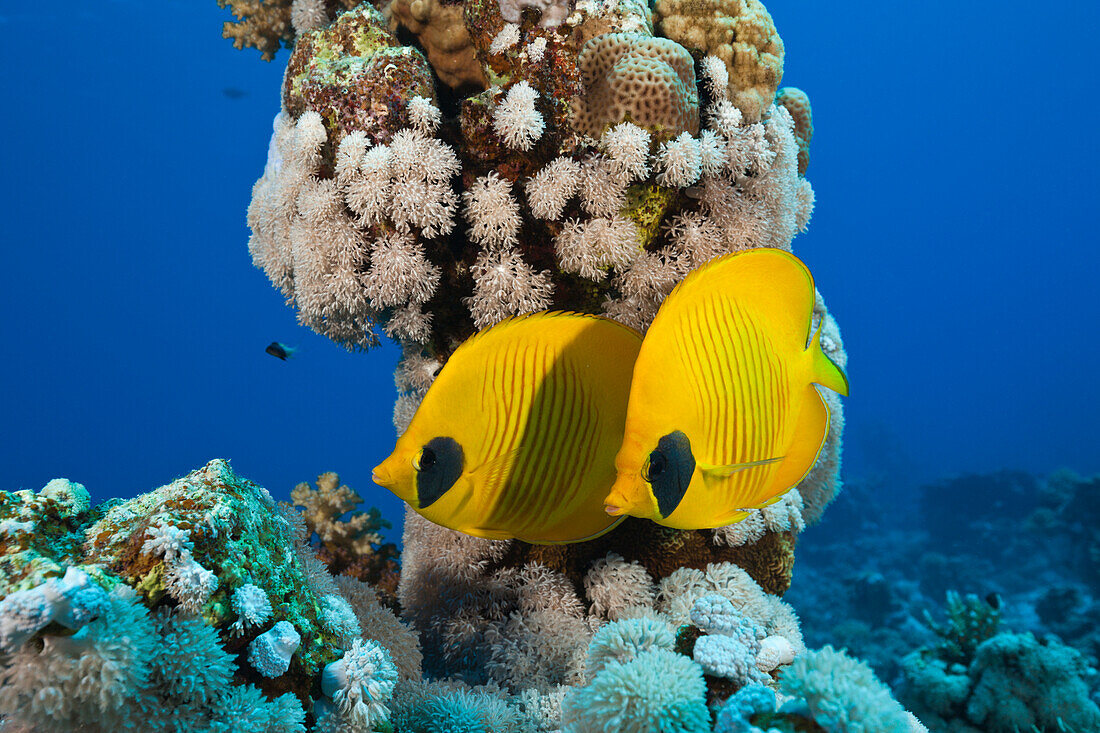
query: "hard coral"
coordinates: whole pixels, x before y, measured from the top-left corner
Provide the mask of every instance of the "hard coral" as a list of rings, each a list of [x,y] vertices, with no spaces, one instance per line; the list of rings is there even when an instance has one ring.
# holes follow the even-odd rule
[[[784,52],[783,43],[767,10],[759,0],[657,0],[655,6],[660,33],[690,49],[718,57],[726,64],[729,77],[729,97],[750,122],[759,121],[771,105],[782,77]]]
[[[607,127],[627,120],[658,134],[663,140],[675,137],[682,132],[697,134],[699,128],[698,113],[698,97],[692,57],[681,45],[665,38],[656,38],[639,33],[608,33],[589,40],[581,49],[577,61],[584,80],[584,94],[573,101],[574,123],[580,132],[598,138]]]
[[[413,97],[435,100],[431,69],[421,53],[412,47],[402,45],[386,28],[382,15],[367,2],[354,10],[340,15],[330,26],[303,34],[296,43],[284,78],[283,101],[288,114],[297,117],[307,110],[318,111],[325,123],[328,146],[325,156],[331,159],[343,139],[352,132],[362,131],[371,144],[388,142],[396,130],[412,125],[407,100]]]
[[[808,95],[803,91],[795,87],[783,87],[776,92],[775,103],[785,108],[791,115],[795,123],[794,134],[798,144],[798,165],[799,175],[804,176],[808,167],[810,157],[809,150],[814,131],[811,105]]]
[[[393,29],[399,24],[414,33],[425,50],[440,81],[453,88],[470,85],[483,89],[487,84],[487,79],[477,59],[464,19],[464,8],[462,4],[445,3],[438,0],[393,0],[385,7]]]

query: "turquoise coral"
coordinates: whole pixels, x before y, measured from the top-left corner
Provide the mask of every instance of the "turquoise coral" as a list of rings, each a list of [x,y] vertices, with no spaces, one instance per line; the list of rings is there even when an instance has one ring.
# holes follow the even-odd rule
[[[595,733],[612,730],[622,733],[648,733],[653,730],[668,733],[708,733],[710,729],[710,715],[704,700],[706,688],[701,669],[688,658],[666,649],[652,648],[643,651],[627,662],[609,661],[588,685],[569,691],[562,705],[563,732],[568,733]]]
[[[780,691],[798,701],[783,704],[783,711],[797,711],[804,706],[812,719],[830,733],[902,733],[925,730],[892,696],[889,688],[878,679],[867,664],[825,645],[821,650],[810,651],[796,659],[782,674],[780,680]]]
[[[0,538],[0,642],[0,715],[13,725],[36,730],[117,730],[303,733],[315,688],[320,689],[322,667],[352,668],[351,683],[337,701],[352,720],[381,720],[398,671],[390,661],[378,677],[366,678],[362,648],[389,658],[379,641],[360,639],[360,618],[373,621],[369,632],[415,658],[401,662],[408,675],[419,675],[415,638],[359,582],[349,578],[347,598],[304,542],[299,518],[278,507],[266,490],[238,476],[220,459],[150,493],[92,508],[77,484],[52,482],[42,492],[0,492],[0,522],[35,524],[40,533],[7,533]]]

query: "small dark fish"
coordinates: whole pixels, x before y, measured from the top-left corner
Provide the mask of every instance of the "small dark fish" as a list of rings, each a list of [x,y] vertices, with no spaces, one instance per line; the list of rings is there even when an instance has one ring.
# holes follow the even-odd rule
[[[1002,605],[1002,600],[1000,594],[993,592],[986,596],[985,601],[993,610],[1000,610]]]
[[[293,357],[297,349],[278,342],[273,342],[266,347],[265,352],[284,361],[291,357]]]
[[[235,87],[229,86],[223,88],[222,91],[223,95],[228,98],[234,100],[241,99],[248,95],[248,91]]]

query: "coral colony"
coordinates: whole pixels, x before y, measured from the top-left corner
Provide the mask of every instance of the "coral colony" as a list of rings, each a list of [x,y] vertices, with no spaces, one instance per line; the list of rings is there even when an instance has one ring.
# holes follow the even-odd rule
[[[40,490],[0,492],[0,726],[4,731],[506,732],[925,731],[863,663],[834,648],[807,649],[794,609],[780,599],[791,583],[796,537],[837,495],[843,413],[837,394],[823,390],[831,421],[817,464],[793,491],[734,525],[682,531],[632,516],[593,541],[554,545],[474,538],[406,511],[402,553],[379,533],[390,525],[331,473],[296,488],[288,506],[217,460],[146,494],[93,507],[81,484],[58,478]],[[235,14],[223,34],[273,60],[282,46],[290,50],[267,160],[248,211],[251,255],[307,326],[350,349],[367,349],[389,336],[403,349],[393,421],[400,434],[449,355],[473,333],[513,315],[549,309],[601,314],[645,333],[665,297],[684,276],[718,255],[761,247],[785,249],[809,221],[814,199],[806,174],[813,129],[807,95],[781,84],[784,47],[770,16],[759,0],[520,0],[389,0],[218,0]],[[905,671],[922,709],[939,716],[970,690],[1015,684],[1009,657],[1052,666],[1049,655],[1067,653],[1024,636],[995,636],[994,622],[957,597],[943,644],[905,659]],[[824,352],[842,369],[846,359],[839,331],[818,293],[813,318]],[[1080,660],[1055,670],[1065,701],[1078,694]],[[999,715],[991,693],[971,713],[976,722]],[[1072,721],[1079,731],[1100,729],[1087,709]]]

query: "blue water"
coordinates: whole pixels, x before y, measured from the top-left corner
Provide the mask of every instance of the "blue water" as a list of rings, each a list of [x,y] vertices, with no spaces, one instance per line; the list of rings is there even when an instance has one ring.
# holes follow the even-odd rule
[[[237,471],[285,497],[293,484],[332,469],[396,520],[400,503],[370,483],[370,469],[392,449],[393,346],[354,355],[298,326],[281,296],[249,261],[244,218],[252,184],[262,171],[286,53],[266,64],[255,51],[236,51],[219,33],[228,13],[209,0],[65,2],[0,6],[0,100],[3,265],[0,269],[0,382],[4,431],[0,449],[1,488],[37,488],[56,475],[84,482],[97,500],[147,491],[215,457],[229,457]],[[957,471],[1010,467],[1042,472],[1064,464],[1086,473],[1100,471],[1100,444],[1096,277],[1100,264],[1094,218],[1099,197],[1094,35],[1100,9],[1085,3],[972,2],[930,6],[861,1],[842,4],[771,0],[769,7],[787,46],[785,83],[806,89],[813,100],[816,132],[808,174],[819,200],[810,231],[794,240],[843,329],[850,360],[847,449],[849,472],[895,471],[900,485]],[[302,347],[299,357],[284,364],[263,352],[272,339]]]

